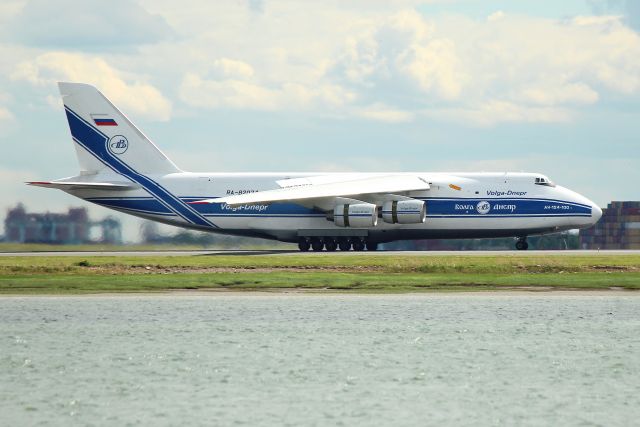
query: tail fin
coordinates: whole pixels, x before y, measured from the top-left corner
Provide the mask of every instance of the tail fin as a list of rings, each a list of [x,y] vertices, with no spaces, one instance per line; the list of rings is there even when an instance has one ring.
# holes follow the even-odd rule
[[[170,160],[121,112],[96,88],[87,84],[58,82],[81,170],[85,174],[97,173],[109,169],[122,174],[166,174],[180,171],[178,167]]]

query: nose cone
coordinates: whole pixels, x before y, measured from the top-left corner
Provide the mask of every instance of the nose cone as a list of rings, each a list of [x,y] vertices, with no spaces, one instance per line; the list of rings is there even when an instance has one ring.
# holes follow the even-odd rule
[[[576,228],[587,228],[592,226],[598,222],[602,216],[602,211],[600,207],[595,204],[595,203],[584,196],[578,193],[558,185],[555,189],[556,194],[559,199],[582,205],[585,207],[591,207],[591,214],[589,217],[585,216],[576,219]]]
[[[592,215],[591,213],[592,219],[592,223],[594,224],[598,222],[602,216],[602,209],[598,206],[596,204],[592,203]]]

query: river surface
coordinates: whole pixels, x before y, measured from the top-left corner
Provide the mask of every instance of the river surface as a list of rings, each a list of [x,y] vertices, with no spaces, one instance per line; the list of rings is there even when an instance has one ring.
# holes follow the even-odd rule
[[[315,295],[262,295],[258,294],[46,297],[0,297],[0,425],[292,425],[470,425],[564,425],[638,425],[640,418],[640,295],[596,292],[589,294],[544,293],[536,294]]]

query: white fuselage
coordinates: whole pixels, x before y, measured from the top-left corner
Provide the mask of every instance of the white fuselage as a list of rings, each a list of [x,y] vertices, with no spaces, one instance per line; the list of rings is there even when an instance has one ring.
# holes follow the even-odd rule
[[[429,182],[430,189],[404,195],[426,202],[426,219],[424,223],[408,224],[392,224],[381,221],[374,227],[362,228],[337,227],[326,212],[313,207],[312,200],[308,204],[282,203],[242,205],[233,207],[225,204],[190,204],[189,202],[280,188],[277,181],[314,176],[308,173],[184,173],[160,175],[147,175],[150,183],[140,188],[126,191],[82,190],[68,190],[71,194],[99,205],[148,219],[188,228],[228,234],[261,237],[293,242],[302,237],[365,237],[371,241],[384,242],[401,239],[525,236],[588,227],[594,224],[601,217],[601,211],[594,203],[577,193],[559,186],[535,184],[535,179],[542,175],[526,173],[410,173]],[[340,179],[389,175],[383,173],[339,174],[316,174]],[[164,191],[148,191],[149,186],[157,186]]]

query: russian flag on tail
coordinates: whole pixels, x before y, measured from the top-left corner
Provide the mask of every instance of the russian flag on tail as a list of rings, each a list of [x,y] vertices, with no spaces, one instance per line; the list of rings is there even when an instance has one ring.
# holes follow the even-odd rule
[[[107,115],[101,114],[91,114],[91,116],[96,126],[118,126],[115,120]]]

